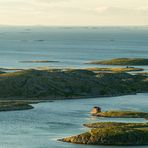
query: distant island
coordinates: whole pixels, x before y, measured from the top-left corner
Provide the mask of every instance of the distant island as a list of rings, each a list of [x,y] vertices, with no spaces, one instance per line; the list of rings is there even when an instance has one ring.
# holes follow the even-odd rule
[[[90,64],[94,64],[109,65],[119,65],[132,66],[147,65],[148,65],[148,59],[142,58],[118,58],[109,60],[97,61],[92,61],[87,63]]]
[[[26,61],[18,61],[21,63],[57,63],[61,61],[57,61],[45,60],[30,60]]]

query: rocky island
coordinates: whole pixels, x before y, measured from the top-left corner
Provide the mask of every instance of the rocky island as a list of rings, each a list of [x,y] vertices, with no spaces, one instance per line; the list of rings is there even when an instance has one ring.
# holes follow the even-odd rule
[[[140,93],[144,92],[148,92],[148,77],[144,75],[134,75],[122,72],[99,72],[95,73],[93,70],[79,69],[48,69],[44,70],[30,69],[25,70],[20,70],[16,72],[0,72],[0,101],[8,101],[8,107],[5,102],[5,104],[1,104],[0,109],[1,111],[8,110],[17,110],[21,107],[22,109],[26,108],[22,105],[25,105],[27,109],[29,108],[28,103],[22,104],[18,104],[10,103],[9,100],[13,101],[18,100],[46,101],[50,100],[61,99],[87,98],[92,97],[115,96],[130,94]],[[99,115],[103,117],[103,114]],[[18,109],[18,105],[20,105],[19,107]],[[5,109],[4,106],[2,106],[5,105]]]
[[[18,61],[21,63],[57,63],[61,61],[56,61],[52,60],[54,61],[48,60],[30,60],[26,61]]]
[[[88,62],[88,64],[94,64],[109,65],[123,65],[128,66],[128,65],[132,66],[136,65],[134,66],[143,65],[148,65],[148,59],[140,58],[115,58],[117,59],[106,60],[100,61],[96,61]]]
[[[148,145],[148,123],[113,123],[109,122],[111,123],[95,123],[91,125],[92,124],[85,124],[85,126],[93,127],[94,128],[85,133],[83,133],[79,135],[60,139],[60,141],[78,144],[97,145],[120,145],[124,146],[141,145]]]
[[[76,136],[67,137],[62,139],[60,139],[60,141],[78,144],[97,145],[120,145],[124,146],[139,145],[148,145],[148,122],[144,123],[136,123],[108,122],[99,122],[95,123],[89,123],[83,124],[85,127],[92,128],[90,131],[80,134]],[[148,117],[148,113],[141,112],[117,111],[102,112],[101,109],[101,107],[94,107],[91,112],[92,115],[96,115],[101,114],[101,117],[114,117],[119,118],[117,117],[128,118],[144,118]]]
[[[54,99],[77,98],[95,97],[110,96],[116,96],[130,94],[140,93],[144,92],[148,92],[148,77],[140,75],[133,75],[126,73],[95,73],[89,70],[76,69],[62,70],[64,69],[45,70],[41,70],[30,69],[26,70],[15,72],[0,74],[0,99],[26,99],[30,100],[34,99],[39,100],[45,99],[47,100]]]

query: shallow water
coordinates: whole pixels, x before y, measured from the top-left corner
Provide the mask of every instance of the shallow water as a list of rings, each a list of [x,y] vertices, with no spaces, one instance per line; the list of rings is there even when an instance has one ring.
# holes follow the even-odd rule
[[[94,147],[103,148],[114,148],[114,146],[93,146],[89,145],[89,146],[70,144],[68,143],[58,142],[57,139],[68,136],[78,134],[89,129],[82,126],[83,123],[101,121],[109,121],[132,122],[147,122],[143,119],[121,119],[101,118],[99,119],[95,117],[90,116],[89,111],[95,106],[101,106],[103,110],[123,109],[139,111],[148,111],[147,104],[148,106],[148,93],[146,94],[142,94],[123,96],[118,97],[102,98],[79,99],[73,100],[58,100],[53,102],[36,104],[32,105],[35,107],[33,110],[20,111],[6,112],[0,112],[0,148],[59,148],[96,148]],[[138,146],[135,148],[139,148],[146,147],[148,146]],[[126,148],[125,147],[120,148]]]

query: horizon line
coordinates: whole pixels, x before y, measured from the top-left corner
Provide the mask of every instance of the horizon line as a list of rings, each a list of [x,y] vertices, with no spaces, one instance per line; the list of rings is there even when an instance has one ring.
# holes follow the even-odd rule
[[[88,27],[88,28],[91,27],[97,27],[95,28],[99,27],[97,28],[102,27],[148,27],[148,25],[12,25],[4,24],[0,24],[0,27],[58,27],[62,28],[63,27],[67,28],[72,27],[79,27],[83,28]]]

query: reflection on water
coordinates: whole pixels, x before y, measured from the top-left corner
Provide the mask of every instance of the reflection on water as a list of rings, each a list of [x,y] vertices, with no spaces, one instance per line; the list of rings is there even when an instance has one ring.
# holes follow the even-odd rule
[[[132,118],[128,119],[117,118],[119,119],[112,118],[114,119],[108,118],[98,118],[90,116],[89,111],[95,106],[101,106],[103,110],[124,109],[139,111],[148,111],[147,104],[148,106],[148,94],[138,94],[136,95],[132,95],[116,97],[104,98],[85,99],[71,100],[58,100],[53,102],[36,104],[32,105],[35,107],[33,110],[20,111],[8,112],[0,112],[0,147],[3,148],[14,148],[12,147],[19,148],[55,148],[96,148],[94,147],[102,148],[114,148],[114,146],[88,146],[71,144],[59,142],[58,143],[57,139],[67,136],[78,134],[89,129],[83,127],[83,123],[101,121],[107,121],[130,122],[147,122],[143,119],[136,119]],[[135,148],[141,148],[147,146],[138,146]],[[125,147],[120,148],[126,148]]]

